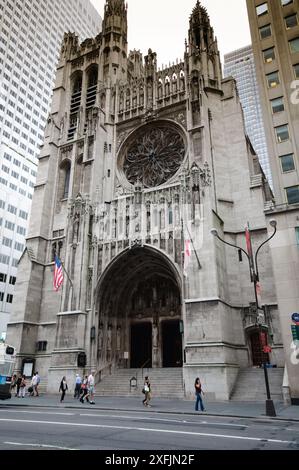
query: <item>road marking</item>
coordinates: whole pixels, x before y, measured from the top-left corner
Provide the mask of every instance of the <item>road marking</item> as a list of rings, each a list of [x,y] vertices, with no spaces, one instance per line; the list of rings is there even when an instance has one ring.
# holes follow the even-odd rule
[[[51,445],[41,444],[23,443],[11,442],[7,441],[9,442],[4,442],[3,444],[19,446],[26,446],[44,448],[52,448],[62,450],[78,450],[78,449],[63,447]]]
[[[194,424],[216,425],[227,426],[247,428],[249,426],[238,424],[218,423],[202,421],[193,421],[181,420],[167,419],[152,417],[136,416],[132,416],[128,415],[128,416],[113,415],[97,414],[82,413],[78,415],[80,416],[93,417],[112,418],[129,419],[140,420],[157,421],[173,423]]]
[[[73,423],[45,421],[20,420],[16,419],[0,418],[0,421],[9,422],[17,422],[29,424],[39,424],[67,426],[82,427],[87,427],[107,429],[113,429],[129,431],[155,432],[160,433],[184,435],[193,436],[198,436],[218,438],[229,439],[245,440],[263,442],[286,444],[290,444],[294,441],[287,441],[274,439],[270,439],[251,437],[228,435],[195,432],[187,431],[169,430],[148,428],[134,427],[130,427],[110,425],[89,424],[81,423]]]
[[[36,414],[54,415],[56,415],[73,416],[75,416],[75,413],[70,413],[52,412],[46,412],[36,411],[32,411],[10,410],[4,410],[5,412],[10,413],[15,413],[20,414],[18,413]]]
[[[88,413],[79,413],[79,416],[93,417],[116,418],[126,419],[145,420],[151,421],[153,420],[157,421],[174,423],[193,424],[218,425],[232,427],[238,427],[247,428],[250,426],[240,424],[218,423],[213,422],[201,421],[195,421],[168,419],[164,418],[129,415],[125,416],[100,414]],[[32,411],[26,410],[27,411],[11,410],[5,410],[5,412],[10,413],[15,413],[19,414],[20,413],[35,414],[54,415],[71,416],[75,416],[76,413],[49,412],[36,411]]]

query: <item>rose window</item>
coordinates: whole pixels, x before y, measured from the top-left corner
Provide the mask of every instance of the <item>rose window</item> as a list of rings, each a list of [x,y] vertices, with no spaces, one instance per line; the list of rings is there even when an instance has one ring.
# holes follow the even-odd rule
[[[138,182],[142,183],[144,187],[153,187],[161,185],[173,177],[178,170],[184,159],[185,153],[185,147],[184,138],[175,128],[170,125],[156,125],[154,126],[145,126],[129,139],[129,143],[126,147],[126,153],[123,162],[123,170],[128,181],[133,185]]]

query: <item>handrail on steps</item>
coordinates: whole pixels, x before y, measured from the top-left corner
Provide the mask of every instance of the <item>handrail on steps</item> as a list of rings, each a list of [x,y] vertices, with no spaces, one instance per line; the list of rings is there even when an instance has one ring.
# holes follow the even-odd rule
[[[151,358],[149,358],[142,364],[141,368],[142,372],[142,379],[143,377],[143,371],[145,367],[151,360]]]

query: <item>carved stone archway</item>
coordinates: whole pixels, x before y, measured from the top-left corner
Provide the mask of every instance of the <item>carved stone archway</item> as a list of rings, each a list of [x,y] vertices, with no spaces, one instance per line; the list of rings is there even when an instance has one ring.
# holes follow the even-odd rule
[[[168,322],[171,327],[169,333],[173,335],[176,342],[179,335],[179,328],[182,317],[181,284],[180,274],[170,259],[160,251],[148,246],[126,250],[111,262],[99,280],[97,291],[97,308],[99,313],[97,351],[97,358],[99,370],[108,367],[142,367],[146,362],[148,367],[163,367],[163,357],[165,357],[165,349],[170,347],[169,337],[166,342],[165,330]],[[179,361],[177,357],[167,362],[167,367],[178,367],[182,365],[182,353]],[[177,325],[177,332],[173,326]],[[168,353],[169,358],[173,357]]]

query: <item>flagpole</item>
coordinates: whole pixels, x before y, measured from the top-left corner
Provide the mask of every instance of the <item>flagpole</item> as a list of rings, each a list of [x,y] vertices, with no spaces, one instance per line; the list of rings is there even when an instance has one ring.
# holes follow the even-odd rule
[[[197,252],[195,247],[194,244],[193,240],[188,227],[188,223],[187,226],[187,228],[188,234],[190,238],[192,245],[197,261],[199,269],[203,269],[202,268]]]
[[[73,293],[73,283],[63,263],[61,262],[62,267],[70,283],[70,296],[68,304],[68,311],[71,311],[72,307]]]
[[[54,253],[55,257],[57,257],[59,260],[61,264],[62,268],[65,273],[67,278],[70,283],[70,289],[71,293],[68,304],[68,311],[70,311],[72,307],[73,293],[73,283],[71,277],[70,277],[68,272],[64,265],[64,264],[60,259],[55,249]],[[61,307],[62,309],[62,305],[61,303]],[[62,303],[62,298],[61,301]]]

